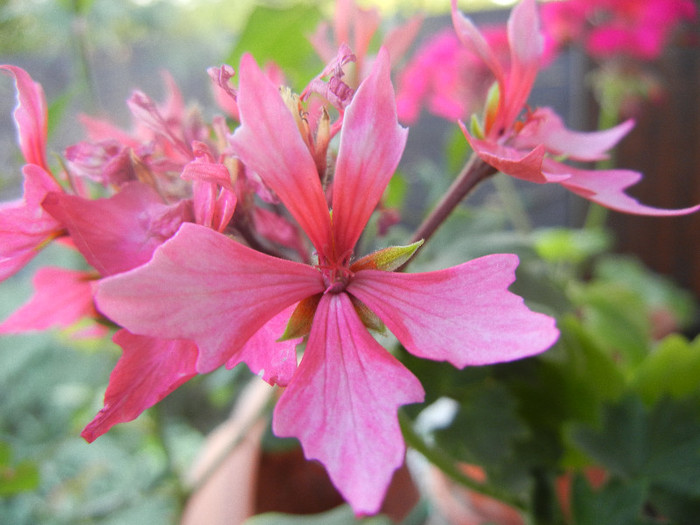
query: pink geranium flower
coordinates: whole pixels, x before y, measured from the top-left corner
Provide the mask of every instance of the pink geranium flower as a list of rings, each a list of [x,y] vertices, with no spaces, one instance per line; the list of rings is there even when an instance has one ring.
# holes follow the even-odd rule
[[[511,176],[536,183],[558,183],[580,196],[614,210],[641,215],[667,216],[687,214],[699,210],[700,206],[676,210],[660,209],[644,205],[625,193],[625,189],[637,182],[642,177],[640,173],[623,169],[590,170],[569,166],[554,158],[564,156],[576,161],[593,161],[606,158],[607,153],[634,126],[631,120],[610,129],[596,132],[575,132],[567,129],[553,110],[546,108],[526,111],[523,120],[518,120],[525,107],[540,66],[543,41],[534,0],[523,0],[513,10],[508,22],[508,30],[511,58],[509,70],[504,68],[485,39],[472,22],[457,10],[456,0],[452,0],[452,17],[456,32],[464,44],[478,53],[496,77],[496,90],[492,92],[485,111],[483,123],[474,125],[471,133],[462,125],[465,136],[474,150],[484,162]]]
[[[509,361],[546,350],[559,335],[552,318],[530,311],[519,297],[506,290],[514,279],[516,255],[491,255],[452,268],[428,273],[408,274],[394,272],[419,246],[389,248],[353,261],[354,248],[400,159],[408,132],[397,123],[388,52],[381,50],[371,73],[363,82],[347,108],[343,122],[329,210],[315,161],[280,93],[248,55],[242,59],[238,104],[242,123],[231,139],[233,148],[248,169],[252,169],[279,198],[307,234],[316,251],[317,263],[308,265],[268,256],[204,226],[184,223],[178,233],[156,250],[152,260],[137,269],[102,280],[96,298],[99,310],[135,335],[193,342],[197,347],[148,350],[150,368],[174,355],[177,362],[167,370],[168,386],[162,381],[152,389],[159,395],[192,374],[244,362],[270,382],[286,387],[274,410],[273,429],[277,435],[298,437],[307,457],[322,461],[335,485],[358,514],[377,513],[394,470],[403,463],[405,448],[396,416],[398,406],[423,400],[424,392],[418,380],[372,337],[367,327],[388,327],[409,352],[421,357],[447,361],[459,367]],[[131,400],[129,383],[141,391],[132,412],[146,408],[153,400],[139,366],[125,367],[113,379],[121,384],[109,402],[120,407],[120,395]],[[110,427],[96,422],[83,435],[92,440]],[[302,336],[307,340],[298,368],[294,346]]]
[[[614,56],[626,56],[646,60],[655,59],[660,55],[674,30],[684,21],[691,21],[697,19],[697,7],[692,0],[566,0],[544,4],[542,8],[543,24],[548,35],[561,44],[572,42],[581,41],[592,56],[599,58],[606,58]]]

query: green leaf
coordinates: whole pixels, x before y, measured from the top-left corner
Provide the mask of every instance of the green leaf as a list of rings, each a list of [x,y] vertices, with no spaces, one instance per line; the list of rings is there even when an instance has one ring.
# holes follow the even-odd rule
[[[592,338],[624,367],[632,368],[640,363],[650,352],[651,334],[645,303],[638,293],[622,285],[604,282],[593,282],[585,285],[572,286],[570,290],[573,302],[580,306],[584,326]]]
[[[486,468],[490,466],[499,466],[512,456],[512,446],[515,441],[527,435],[527,429],[517,414],[517,405],[512,395],[504,386],[494,382],[485,382],[477,388],[468,399],[461,400],[459,410],[451,426],[436,432],[437,443],[461,461],[478,464]]]
[[[34,490],[39,486],[40,478],[38,468],[34,462],[28,461],[23,461],[14,466],[0,466],[0,495],[6,496]]]
[[[284,9],[280,9],[264,6],[257,6],[251,14],[234,48],[226,61],[236,68],[244,52],[251,52],[259,63],[274,61],[289,75],[293,85],[305,82],[320,70],[320,61],[315,58],[315,54],[308,38],[321,19],[321,14],[315,5],[298,5]]]
[[[549,262],[564,262],[578,264],[608,249],[611,245],[611,236],[604,231],[600,230],[577,230],[565,228],[548,228],[535,231],[534,247],[538,255]]]
[[[700,340],[698,336],[692,343],[679,335],[671,335],[663,340],[654,351],[640,365],[636,370],[631,380],[631,386],[642,398],[648,405],[667,395],[678,399],[700,392]]]
[[[697,402],[693,400],[680,402],[666,398],[647,411],[638,397],[628,396],[619,403],[605,407],[601,428],[575,426],[572,432],[572,440],[592,459],[614,474],[625,479],[645,479],[651,488],[657,488],[694,497],[700,496],[700,422],[697,415]]]
[[[611,481],[598,490],[593,491],[583,476],[580,475],[574,478],[572,494],[572,512],[575,525],[634,525],[651,524],[651,520],[646,520],[640,517],[642,513],[647,491],[646,485],[642,482],[627,483],[617,480]]]
[[[696,310],[697,306],[690,292],[681,288],[668,278],[655,273],[638,260],[633,258],[617,255],[607,255],[596,262],[594,269],[594,275],[596,280],[623,285],[631,290],[635,290],[644,300],[649,309],[666,309],[673,313],[680,325],[684,326],[691,321]]]

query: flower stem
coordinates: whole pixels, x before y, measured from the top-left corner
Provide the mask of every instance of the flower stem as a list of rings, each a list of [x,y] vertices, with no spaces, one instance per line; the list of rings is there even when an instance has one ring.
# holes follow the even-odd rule
[[[472,154],[460,173],[437,205],[416,230],[411,239],[411,243],[422,240],[427,241],[458,205],[481,181],[496,173],[496,169],[482,161],[477,155]]]
[[[523,512],[527,511],[527,505],[521,500],[492,487],[487,486],[474,480],[462,472],[452,458],[439,449],[430,445],[414,430],[411,419],[400,409],[398,415],[399,422],[406,444],[421,454],[431,463],[456,482],[465,487],[478,493],[494,498]]]

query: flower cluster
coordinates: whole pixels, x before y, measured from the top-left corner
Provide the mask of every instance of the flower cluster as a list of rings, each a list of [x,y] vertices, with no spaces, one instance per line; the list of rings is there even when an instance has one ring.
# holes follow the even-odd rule
[[[229,66],[209,70],[221,106],[237,123],[216,116],[210,124],[185,106],[173,81],[167,77],[168,98],[160,105],[139,91],[128,100],[134,126],[127,132],[105,121],[84,117],[88,139],[68,148],[58,169],[51,168],[46,157],[47,111],[42,88],[20,67],[2,66],[15,80],[19,102],[14,115],[24,160],[24,197],[0,206],[0,280],[15,274],[47,244],[57,239],[80,253],[91,268],[85,272],[43,267],[35,276],[36,295],[0,325],[0,333],[69,326],[86,317],[117,329],[113,339],[123,353],[110,378],[102,409],[81,434],[91,442],[116,424],[130,421],[194,376],[244,363],[268,383],[282,387],[271,424],[276,435],[298,437],[307,458],[318,459],[357,514],[377,513],[394,471],[404,462],[405,447],[397,419],[398,407],[423,401],[425,391],[416,377],[372,335],[388,329],[411,355],[464,367],[516,360],[547,350],[559,336],[553,318],[530,310],[519,296],[509,292],[519,260],[513,254],[493,254],[446,269],[418,274],[402,271],[424,241],[358,255],[356,247],[404,152],[408,130],[399,124],[391,71],[390,44],[368,60],[370,15],[343,2],[346,26],[336,20],[337,43],[331,56],[320,31],[314,40],[327,55],[328,64],[300,95],[278,85],[282,77],[278,68],[261,69],[252,55],[244,55],[237,73]],[[640,176],[625,170],[592,171],[568,166],[557,159],[563,155],[583,161],[599,159],[633,126],[631,122],[595,134],[569,132],[550,108],[523,111],[541,61],[541,42],[534,0],[522,0],[509,20],[507,69],[480,32],[452,6],[455,31],[471,61],[480,58],[498,81],[486,102],[483,121],[474,118],[471,133],[461,124],[466,137],[490,175],[496,170],[537,183],[558,183],[590,200],[627,213],[675,215],[699,209],[661,210],[642,205],[622,192]],[[467,109],[458,102],[452,117],[461,117]],[[354,20],[354,42],[349,42],[348,20]],[[469,86],[456,86],[451,95],[469,91]]]

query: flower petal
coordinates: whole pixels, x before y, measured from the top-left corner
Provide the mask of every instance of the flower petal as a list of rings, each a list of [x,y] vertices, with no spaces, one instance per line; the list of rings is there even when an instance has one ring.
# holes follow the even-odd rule
[[[544,145],[548,153],[555,155],[565,155],[573,160],[586,161],[594,161],[607,158],[607,152],[615,146],[631,129],[634,125],[634,120],[628,120],[618,125],[608,129],[590,132],[578,132],[570,130],[565,126],[561,118],[550,108],[537,108],[515,139],[514,145],[518,148],[531,149],[540,144]]]
[[[35,330],[44,330],[54,327],[66,328],[85,317],[95,318],[97,314],[93,305],[92,292],[92,281],[95,275],[85,272],[53,267],[44,267],[37,270],[33,278],[33,283],[35,290],[34,296],[0,325],[0,333],[19,333]]]
[[[558,175],[565,174],[570,176],[560,184],[575,193],[591,201],[616,211],[640,215],[655,216],[674,216],[690,214],[700,210],[700,205],[679,209],[665,209],[648,206],[640,203],[635,199],[625,193],[626,188],[632,186],[642,178],[642,174],[634,171],[621,169],[599,170],[586,170],[574,168],[554,161],[546,158],[543,169],[547,173],[552,173]]]
[[[148,261],[156,248],[175,233],[183,221],[188,219],[189,211],[185,203],[166,205],[155,191],[147,185],[135,182],[126,184],[120,192],[110,198],[91,200],[63,193],[53,192],[44,199],[43,207],[67,228],[76,246],[86,259],[103,277],[129,270]]]
[[[233,357],[226,362],[226,368],[231,369],[244,361],[251,371],[272,385],[287,386],[297,368],[296,346],[301,342],[300,338],[283,341],[278,341],[284,332],[287,323],[295,308],[290,306],[271,319],[257,331]]]
[[[541,64],[540,60],[544,45],[544,39],[540,31],[538,17],[535,0],[522,0],[512,10],[508,20],[507,27],[511,56],[510,70],[506,82],[506,88],[501,100],[502,112],[499,116],[499,121],[496,129],[509,130],[524,107],[529,96]]]
[[[336,255],[341,256],[352,251],[366,224],[377,205],[401,157],[406,142],[408,130],[400,126],[397,119],[395,98],[390,76],[390,65],[388,52],[381,48],[371,73],[361,85],[345,113],[335,174],[332,200]]]
[[[134,335],[125,330],[119,330],[112,340],[124,349],[122,356],[111,374],[104,400],[104,406],[81,434],[88,442],[92,442],[116,424],[131,421],[136,418],[145,410],[161,400],[196,374],[195,364],[197,355],[197,347],[191,341],[173,341]]]
[[[231,143],[237,156],[265,182],[279,197],[304,230],[317,250],[321,251],[330,244],[330,220],[328,208],[314,161],[300,134],[291,112],[284,103],[277,89],[258,67],[251,55],[245,55],[241,60],[238,102],[241,124],[231,138]]]
[[[10,65],[1,65],[0,69],[4,70],[14,77],[16,87],[17,103],[14,113],[14,118],[17,128],[20,148],[27,163],[35,164],[48,171],[49,169],[46,158],[46,146],[48,123],[48,112],[44,92],[42,86],[33,80],[29,74],[21,68]]]
[[[409,352],[420,357],[447,361],[460,368],[469,365],[481,365],[509,361],[540,353],[553,344],[559,335],[552,318],[528,309],[521,298],[506,290],[515,278],[514,272],[518,262],[517,255],[499,254],[484,257],[444,270],[426,273],[406,274],[368,270],[357,272],[346,290],[365,304],[384,322]]]
[[[272,257],[253,250],[221,234],[202,226],[184,223],[176,235],[156,250],[150,262],[134,270],[102,280],[98,286],[96,302],[100,311],[134,333],[170,339],[187,339],[195,341],[200,351],[196,369],[201,373],[208,372],[224,364],[269,320],[284,309],[304,298],[325,290],[320,273],[309,266]]]
[[[34,164],[28,164],[23,167],[24,181],[24,197],[18,200],[0,204],[0,282],[18,271],[40,251],[42,247],[59,235],[63,229],[59,223],[41,207],[41,203],[48,192],[60,191],[61,189],[49,173],[39,166]]]
[[[547,174],[543,173],[542,166],[546,151],[544,145],[539,145],[530,151],[522,151],[487,140],[476,139],[468,133],[463,123],[459,123],[467,140],[477,155],[485,162],[505,174],[530,182],[541,183],[558,182],[569,177],[565,175]]]
[[[398,406],[423,401],[424,391],[416,378],[372,338],[360,321],[348,296],[343,294],[325,294],[320,302],[302,361],[296,375],[279,400],[274,411],[273,430],[279,436],[294,436],[300,440],[307,458],[322,461],[332,481],[357,514],[373,514],[378,511],[394,471],[403,463],[405,447],[396,416]]]

